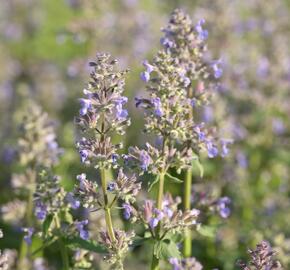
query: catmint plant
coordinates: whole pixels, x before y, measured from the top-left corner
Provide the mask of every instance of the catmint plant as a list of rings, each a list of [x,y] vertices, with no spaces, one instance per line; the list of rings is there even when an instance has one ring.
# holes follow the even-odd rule
[[[143,62],[145,69],[141,74],[141,79],[146,83],[146,87],[149,98],[136,98],[136,106],[145,109],[145,132],[156,136],[160,143],[156,147],[146,142],[146,149],[130,148],[128,159],[132,166],[139,169],[141,174],[147,172],[157,176],[154,183],[159,183],[156,209],[162,211],[165,178],[178,180],[169,173],[169,168],[175,168],[179,174],[183,169],[187,170],[185,182],[184,197],[183,203],[185,212],[190,210],[191,186],[192,176],[191,167],[196,163],[202,171],[199,157],[201,152],[206,151],[209,158],[216,157],[219,153],[224,157],[228,151],[227,144],[231,141],[219,140],[214,128],[207,127],[205,123],[201,121],[199,116],[204,106],[209,104],[210,97],[217,86],[217,79],[221,77],[222,73],[219,60],[211,60],[207,58],[205,41],[209,33],[203,28],[204,20],[199,21],[197,25],[193,24],[190,18],[180,10],[176,10],[172,13],[168,26],[162,30],[165,34],[161,41],[163,47],[156,55],[151,63],[147,60]],[[188,230],[184,247],[184,256],[191,256],[191,238]],[[158,269],[158,259],[154,257],[152,269]]]
[[[19,217],[20,216],[14,217],[17,219],[21,218],[21,225],[26,228],[30,232],[33,225],[33,194],[36,188],[36,182],[38,171],[41,166],[51,166],[56,163],[61,152],[56,141],[56,136],[54,130],[54,123],[50,120],[48,116],[37,104],[30,102],[27,109],[20,126],[20,136],[18,142],[18,146],[17,150],[20,168],[23,168],[23,173],[12,176],[12,186],[18,194],[27,199],[23,201],[18,200],[19,204],[24,204],[23,216]],[[18,260],[18,269],[22,269],[24,260],[27,255],[28,250],[27,250],[25,238],[21,245]]]
[[[74,192],[74,197],[79,200],[82,206],[92,211],[102,210],[105,216],[106,228],[100,232],[100,243],[107,249],[107,256],[104,258],[116,269],[123,269],[123,259],[128,250],[134,236],[133,232],[126,232],[114,227],[111,213],[113,208],[118,200],[123,201],[123,207],[130,202],[133,203],[137,194],[141,187],[140,183],[137,183],[134,175],[129,177],[125,175],[119,164],[121,159],[119,151],[122,147],[122,143],[114,143],[113,136],[120,135],[124,135],[125,129],[130,123],[127,110],[124,107],[128,99],[123,95],[125,80],[125,76],[128,71],[117,71],[115,67],[118,62],[106,54],[98,53],[94,62],[89,62],[93,70],[90,75],[90,80],[83,92],[85,96],[80,99],[81,107],[76,123],[83,136],[77,141],[77,147],[81,158],[81,162],[93,168],[99,172],[100,180],[100,186],[92,179],[83,173],[77,176],[77,183]],[[108,179],[108,175],[111,169],[117,169],[118,172],[115,180]]]
[[[250,250],[248,252],[251,258],[249,263],[248,264],[244,262],[240,261],[236,264],[243,270],[274,270],[283,269],[279,261],[274,258],[276,253],[271,247],[269,243],[265,241],[262,241],[261,243],[257,245],[255,250],[248,249]]]

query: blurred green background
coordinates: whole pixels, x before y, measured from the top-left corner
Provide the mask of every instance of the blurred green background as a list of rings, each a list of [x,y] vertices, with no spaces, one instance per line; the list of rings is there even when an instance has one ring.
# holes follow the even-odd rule
[[[204,160],[206,174],[202,180],[196,171],[193,192],[203,192],[212,196],[229,196],[232,201],[232,215],[225,221],[216,215],[207,218],[206,223],[211,229],[206,235],[195,235],[192,254],[204,265],[204,269],[235,269],[236,259],[245,257],[247,249],[263,239],[270,241],[278,252],[278,257],[286,269],[290,269],[290,205],[289,201],[290,135],[290,1],[243,0],[163,1],[143,0],[10,0],[0,2],[0,155],[0,203],[3,207],[17,198],[10,184],[12,174],[20,170],[12,157],[19,134],[18,128],[29,99],[36,100],[57,124],[58,141],[64,152],[56,171],[62,178],[66,190],[73,187],[76,175],[83,171],[74,143],[75,139],[74,117],[78,114],[78,100],[89,76],[88,61],[94,58],[95,52],[108,52],[118,59],[122,68],[130,68],[126,86],[132,123],[125,138],[126,145],[141,145],[146,141],[142,133],[142,114],[135,110],[134,97],[141,94],[145,87],[139,78],[143,59],[150,59],[158,51],[161,34],[160,27],[165,26],[172,10],[177,7],[184,9],[196,21],[204,17],[209,32],[208,47],[214,58],[222,58],[224,65],[224,74],[211,107],[205,110],[204,121],[215,123],[227,136],[235,140],[230,156],[224,159]],[[8,215],[2,211],[0,224],[6,236],[0,242],[0,248],[18,249],[20,241],[19,224],[13,222],[14,207]],[[127,269],[135,269],[136,265],[146,269],[147,257],[144,252],[145,247],[134,251],[127,261]],[[181,185],[173,184],[167,188],[177,195],[181,193]],[[53,256],[48,252],[46,257],[53,262]]]

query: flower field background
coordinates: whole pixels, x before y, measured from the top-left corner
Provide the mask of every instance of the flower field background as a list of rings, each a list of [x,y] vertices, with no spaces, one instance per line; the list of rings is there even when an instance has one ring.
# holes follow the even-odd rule
[[[93,1],[85,0],[9,0],[0,3],[0,209],[0,228],[4,234],[0,241],[0,269],[137,269],[224,269],[290,269],[290,45],[290,2],[286,0],[269,1],[261,0],[216,0],[184,1],[124,0]],[[269,242],[282,266],[274,264],[250,268],[237,260],[249,261],[248,249],[268,250]],[[161,242],[162,232],[167,233],[167,229],[178,234]],[[202,94],[196,96],[183,91],[192,87]],[[174,223],[172,210],[183,223],[170,227]],[[95,191],[97,185],[104,187],[101,200]],[[101,92],[102,86],[108,84],[113,90],[109,93]],[[193,43],[197,49],[189,52],[184,47]],[[186,35],[188,28],[194,24],[194,34]],[[164,194],[160,194],[160,184],[164,180]],[[109,245],[115,238],[120,246]],[[191,125],[192,119],[198,119],[198,124]],[[156,201],[156,209],[151,204],[152,200]],[[186,187],[189,177],[193,182]],[[173,41],[171,33],[175,31],[176,35]],[[102,148],[108,150],[104,156]]]

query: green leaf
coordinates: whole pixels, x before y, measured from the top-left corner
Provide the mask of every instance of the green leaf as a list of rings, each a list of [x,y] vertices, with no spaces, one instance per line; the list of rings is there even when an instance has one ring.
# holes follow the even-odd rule
[[[136,236],[135,238],[134,236],[133,242],[131,246],[134,247],[141,246],[144,242],[149,240],[151,238],[146,237],[148,238],[144,237]]]
[[[202,164],[200,162],[198,157],[195,157],[197,158],[192,161],[192,166],[196,166],[199,170],[200,174],[200,177],[203,178],[204,173],[204,169]]]
[[[69,224],[72,224],[73,222],[73,218],[71,214],[70,214],[68,210],[64,210],[60,212],[60,217],[61,221],[65,222]]]
[[[199,233],[203,236],[211,238],[214,238],[215,237],[217,232],[217,227],[215,226],[211,226],[203,225],[196,231]]]
[[[48,231],[52,223],[53,219],[53,215],[51,214],[49,214],[45,219],[42,225],[42,231],[44,235],[44,238],[46,238]]]
[[[64,239],[65,244],[69,247],[74,249],[79,248],[97,253],[107,253],[107,251],[105,247],[93,241],[85,240],[77,236],[73,237],[72,237]]]
[[[53,244],[58,238],[54,236],[53,236],[49,238],[45,240],[45,241],[42,246],[37,249],[34,251],[32,251],[32,255],[34,256],[35,255],[41,251],[45,248]]]
[[[170,258],[181,258],[181,255],[179,250],[178,249],[177,244],[169,239],[165,239],[161,241],[155,243],[154,248],[154,254],[158,259],[162,259],[167,260]]]
[[[157,175],[154,181],[149,185],[148,192],[150,192],[154,185],[158,183],[159,179],[159,175]]]
[[[166,173],[166,176],[175,183],[183,183],[183,181],[178,178],[175,177],[168,173]]]

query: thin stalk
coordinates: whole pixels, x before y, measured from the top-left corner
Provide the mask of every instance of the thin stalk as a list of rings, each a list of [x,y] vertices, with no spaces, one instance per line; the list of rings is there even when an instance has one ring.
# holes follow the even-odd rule
[[[153,252],[153,256],[151,266],[151,270],[159,270],[160,269],[159,266],[159,260],[154,254],[154,250]]]
[[[192,178],[193,174],[192,170],[192,166],[186,170],[184,182],[183,202],[183,206],[184,210],[189,210],[191,207],[191,196]],[[191,232],[188,228],[184,233],[183,254],[184,257],[191,257],[192,249],[192,236]],[[188,116],[189,121],[193,122],[193,109],[190,105],[189,115]],[[188,92],[188,97],[192,99],[193,94],[193,90],[191,87]]]
[[[192,168],[188,168],[190,169],[187,169],[186,174],[184,185],[184,210],[189,210],[191,207],[191,196],[192,176]],[[192,249],[192,237],[191,232],[188,228],[185,232],[184,237],[183,249],[183,253],[184,257],[191,257]]]
[[[27,204],[24,223],[24,226],[29,227],[31,227],[32,223],[33,203],[33,189],[34,188],[30,187],[28,192]],[[28,247],[26,241],[25,243],[24,238],[22,238],[19,252],[19,256],[18,260],[17,267],[18,270],[22,270],[23,268],[24,259],[27,257],[28,253],[30,248]],[[29,179],[34,185],[35,179],[35,174],[30,171],[29,171],[25,174],[27,174],[27,179]]]
[[[162,209],[162,205],[164,190],[164,178],[165,174],[163,173],[161,173],[159,177],[159,185],[158,194],[157,203],[157,207],[160,211]]]
[[[157,207],[160,211],[162,209],[162,205],[164,190],[164,184],[165,174],[163,171],[159,176],[159,186],[157,200]],[[151,266],[151,270],[159,270],[159,258],[156,257],[153,249],[152,261]],[[160,240],[160,226],[159,224],[157,228],[157,232],[156,234],[157,240]]]
[[[69,270],[70,268],[69,263],[69,259],[67,249],[64,243],[62,238],[60,237],[58,240],[58,242],[61,254],[63,267],[63,270]],[[61,226],[59,221],[58,216],[55,216],[55,222],[57,229],[61,229]]]
[[[115,241],[115,236],[112,221],[111,215],[111,211],[108,198],[107,191],[106,172],[104,168],[100,169],[101,179],[102,188],[104,200],[105,219],[106,223],[107,231],[111,240],[114,241]]]

